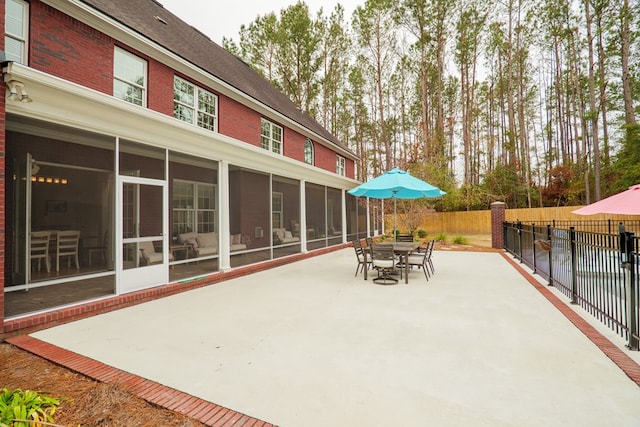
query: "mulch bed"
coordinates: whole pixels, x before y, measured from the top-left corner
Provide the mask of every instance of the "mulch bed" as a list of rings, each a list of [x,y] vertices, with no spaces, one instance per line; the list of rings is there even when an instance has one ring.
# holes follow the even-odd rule
[[[175,412],[151,404],[124,391],[118,385],[109,385],[95,381],[6,343],[1,343],[0,348],[0,388],[31,390],[43,393],[50,397],[69,399],[60,405],[54,415],[56,425],[67,427],[120,427],[140,426],[145,427],[173,426],[180,427],[199,427],[205,425]]]

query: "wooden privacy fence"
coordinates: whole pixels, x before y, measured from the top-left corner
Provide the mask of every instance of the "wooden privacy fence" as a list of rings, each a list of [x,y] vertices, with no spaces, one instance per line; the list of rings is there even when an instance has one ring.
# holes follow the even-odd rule
[[[462,235],[491,234],[491,210],[482,210],[478,211],[440,212],[430,212],[423,215],[422,224],[417,228],[425,230],[430,234],[440,233]],[[587,216],[570,213],[582,206],[563,207],[520,209],[505,209],[505,220],[511,222],[535,223],[541,225],[551,224],[555,221],[611,220],[614,224],[621,220],[640,220],[640,216],[604,215],[591,215]],[[397,225],[399,231],[408,231],[409,227],[406,224],[405,215],[398,212]],[[390,232],[393,227],[393,215],[385,215],[385,231]]]

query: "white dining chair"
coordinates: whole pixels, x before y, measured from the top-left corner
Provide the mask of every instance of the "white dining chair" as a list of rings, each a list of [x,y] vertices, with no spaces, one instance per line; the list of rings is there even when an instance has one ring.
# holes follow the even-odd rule
[[[61,258],[67,257],[68,267],[71,267],[72,258],[75,262],[76,269],[79,269],[78,249],[79,243],[80,231],[76,230],[57,231],[56,250],[56,271],[59,271]]]
[[[38,231],[30,233],[30,257],[31,261],[37,261],[37,270],[40,271],[41,267],[41,261],[44,260],[45,265],[47,272],[50,272],[51,267],[49,255],[49,244],[51,235],[51,231]]]

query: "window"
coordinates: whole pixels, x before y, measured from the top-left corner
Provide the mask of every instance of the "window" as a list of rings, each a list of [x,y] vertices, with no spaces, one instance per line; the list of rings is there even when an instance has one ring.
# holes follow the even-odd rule
[[[345,158],[341,156],[337,156],[336,172],[338,175],[345,176],[345,169],[346,171],[345,164]]]
[[[147,62],[136,56],[117,47],[114,52],[114,96],[118,98],[137,105],[142,106],[146,106],[146,76]]]
[[[202,183],[174,180],[173,185],[173,229],[174,235],[190,232],[194,232],[203,233],[216,231],[216,208],[215,185]]]
[[[217,104],[218,100],[217,96],[186,81],[178,77],[174,77],[174,117],[184,121],[212,131],[217,131]]]
[[[5,14],[5,53],[8,60],[25,64],[27,63],[27,47],[28,25],[28,3],[22,0],[7,0],[5,5],[6,9]]]
[[[278,154],[282,154],[282,139],[283,131],[281,127],[262,118],[261,125],[261,147],[265,149],[273,152]]]
[[[272,192],[272,229],[280,228],[284,228],[283,207],[283,193],[279,192]]]
[[[314,151],[313,142],[308,137],[305,141],[304,150],[304,159],[305,163],[312,165],[314,164]]]

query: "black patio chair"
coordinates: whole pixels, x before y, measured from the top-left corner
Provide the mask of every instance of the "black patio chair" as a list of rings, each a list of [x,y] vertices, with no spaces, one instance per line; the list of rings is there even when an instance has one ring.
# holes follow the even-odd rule
[[[376,283],[386,285],[389,284],[397,284],[398,280],[390,275],[395,269],[396,259],[392,245],[373,245],[371,248],[371,262],[372,268],[376,269],[378,273],[377,277],[372,280]]]
[[[435,272],[431,256],[435,242],[434,240],[428,242],[425,252],[415,252],[410,254],[407,261],[410,268],[416,267],[422,269],[426,279],[429,280],[430,275]]]
[[[368,248],[364,248],[360,240],[357,239],[352,241],[352,244],[354,248],[358,262],[356,270],[355,276],[357,276],[358,272],[362,272],[366,269],[368,270],[371,263],[371,259],[370,252]]]

